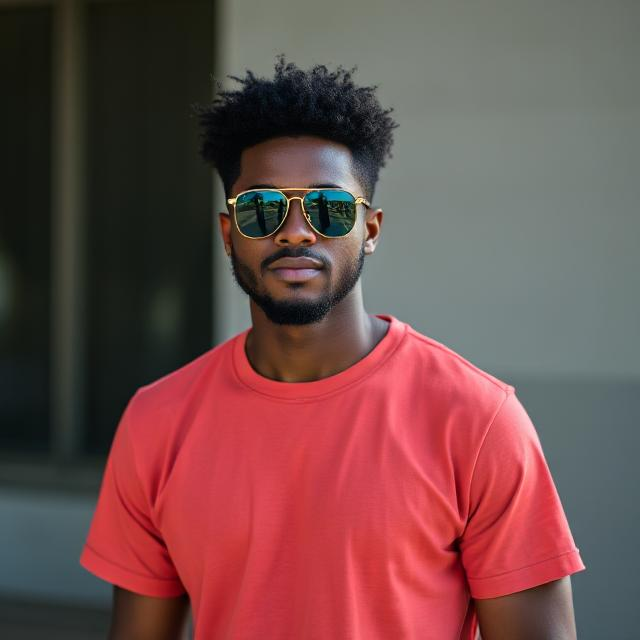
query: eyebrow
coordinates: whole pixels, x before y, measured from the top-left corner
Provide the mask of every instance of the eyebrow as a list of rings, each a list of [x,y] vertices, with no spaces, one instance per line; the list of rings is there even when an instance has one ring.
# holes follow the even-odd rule
[[[332,183],[319,183],[315,184],[312,184],[305,188],[315,189],[320,188],[343,188],[343,186]],[[258,189],[262,188],[267,189],[281,189],[277,186],[272,184],[255,184],[255,185],[248,186],[246,190]]]

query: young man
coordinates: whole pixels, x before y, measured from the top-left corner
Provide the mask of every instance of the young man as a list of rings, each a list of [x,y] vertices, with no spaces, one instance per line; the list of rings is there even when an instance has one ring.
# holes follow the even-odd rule
[[[389,155],[395,123],[377,101],[374,87],[357,87],[346,69],[329,72],[323,65],[304,71],[279,59],[273,79],[261,79],[248,72],[237,91],[226,91],[198,111],[203,129],[203,157],[218,170],[224,185],[229,210],[219,214],[220,229],[235,279],[250,298],[252,326],[170,374],[137,390],[124,411],[112,444],[94,517],[80,561],[85,568],[115,585],[111,639],[174,639],[180,637],[190,603],[197,640],[236,639],[472,640],[480,629],[483,640],[568,640],[576,636],[569,575],[585,568],[573,539],[536,432],[513,388],[391,314],[367,314],[359,281],[366,255],[373,253],[380,238],[383,212],[371,204],[378,173]]]

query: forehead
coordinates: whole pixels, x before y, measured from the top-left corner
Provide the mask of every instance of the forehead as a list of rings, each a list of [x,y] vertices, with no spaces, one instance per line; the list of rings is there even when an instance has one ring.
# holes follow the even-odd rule
[[[348,147],[340,143],[313,136],[301,136],[297,137],[276,137],[247,148],[241,153],[240,174],[232,189],[234,193],[259,185],[283,188],[290,187],[302,187],[332,184],[353,191],[361,191],[360,185],[353,172],[352,155]]]

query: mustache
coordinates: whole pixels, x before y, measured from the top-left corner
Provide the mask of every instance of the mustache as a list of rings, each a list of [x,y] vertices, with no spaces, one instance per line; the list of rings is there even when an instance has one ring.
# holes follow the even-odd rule
[[[294,250],[287,248],[283,248],[268,258],[262,266],[266,269],[271,264],[279,259],[287,257],[294,258],[299,258],[304,257],[314,259],[322,263],[326,268],[327,264],[327,260],[322,256],[306,248],[302,247],[301,248]]]

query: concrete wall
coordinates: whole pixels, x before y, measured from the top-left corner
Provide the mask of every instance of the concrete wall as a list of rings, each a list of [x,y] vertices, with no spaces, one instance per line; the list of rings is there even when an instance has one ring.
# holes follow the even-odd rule
[[[473,3],[448,0],[299,3],[285,0],[259,4],[237,0],[221,6],[218,75],[243,73],[245,68],[270,75],[275,55],[282,52],[302,67],[315,63],[359,65],[356,77],[365,84],[378,84],[381,103],[395,108],[398,123],[394,157],[382,174],[374,201],[385,210],[382,238],[375,254],[367,258],[363,279],[367,310],[391,313],[446,344],[485,369],[514,384],[537,427],[587,570],[572,578],[580,639],[636,637],[640,616],[637,605],[639,561],[634,552],[640,512],[635,491],[640,479],[634,459],[640,444],[640,251],[640,83],[636,80],[640,53],[640,4],[632,2],[485,0]],[[247,297],[233,284],[219,236],[216,240],[217,279],[225,303],[218,307],[221,340],[250,325]]]
[[[0,487],[0,539],[2,543],[0,581],[0,598],[5,597],[93,606],[100,605],[107,607],[111,600],[112,586],[88,573],[78,562],[81,549],[87,534],[96,501],[85,496],[38,490]]]

